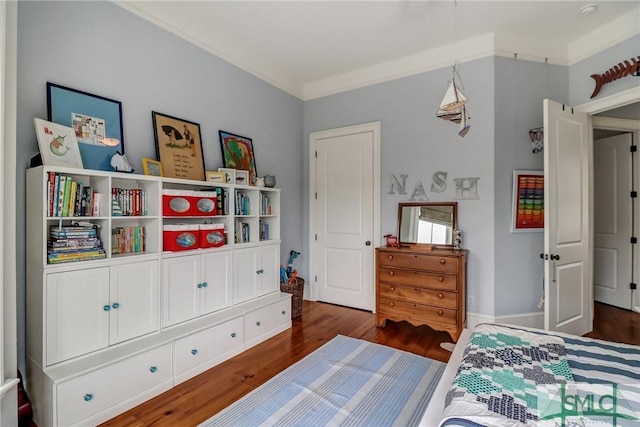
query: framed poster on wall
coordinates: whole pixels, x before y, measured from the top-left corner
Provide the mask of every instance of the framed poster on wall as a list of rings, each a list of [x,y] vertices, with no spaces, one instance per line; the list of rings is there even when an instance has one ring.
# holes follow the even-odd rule
[[[532,232],[544,230],[544,171],[513,170],[513,195],[512,232]]]

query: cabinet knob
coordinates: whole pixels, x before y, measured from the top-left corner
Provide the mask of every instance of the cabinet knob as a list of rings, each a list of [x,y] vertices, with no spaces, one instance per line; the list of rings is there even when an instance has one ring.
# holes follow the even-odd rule
[[[84,398],[84,401],[88,402],[93,399],[93,395],[90,393],[86,393],[88,394],[85,394],[83,398]]]
[[[198,352],[198,350],[196,349],[192,349],[191,352],[192,355],[196,355]]]
[[[112,308],[114,309],[118,309],[119,307],[119,303],[114,303],[113,305],[112,303]]]
[[[438,276],[438,280],[439,282],[443,282],[444,278],[443,276]]]
[[[444,314],[443,310],[438,310],[437,314],[440,316],[442,316]]]
[[[264,273],[264,270],[262,269],[256,271],[257,274],[261,274]]]
[[[198,283],[197,286],[197,288],[201,289],[203,286],[201,283]]]
[[[281,312],[282,315],[285,315],[286,313],[285,309],[284,311],[283,309]]]
[[[394,286],[390,286],[390,291],[393,292],[395,291],[395,287]]]
[[[395,272],[394,271],[390,271],[389,274],[390,276],[394,276],[395,274]]]
[[[256,326],[260,326],[261,324],[260,320],[259,322],[258,320],[256,323]]]
[[[234,332],[229,335],[233,338],[235,338],[237,336],[235,332]]]
[[[393,258],[393,255],[389,255],[388,258],[389,260],[393,260],[394,256]]]
[[[157,367],[155,366],[151,366],[149,369],[149,370],[151,373],[155,373],[157,371]]]
[[[202,287],[206,288],[208,285],[208,283],[207,282],[203,282],[202,285]]]
[[[443,299],[444,295],[442,293],[438,293],[438,297],[439,299]]]
[[[103,310],[105,311],[109,311],[111,308],[111,306],[109,305],[105,305],[104,307],[103,305]]]
[[[442,265],[446,264],[446,259],[440,259],[440,264]]]
[[[391,307],[394,307],[395,305],[395,304],[393,301],[389,303],[390,308]]]

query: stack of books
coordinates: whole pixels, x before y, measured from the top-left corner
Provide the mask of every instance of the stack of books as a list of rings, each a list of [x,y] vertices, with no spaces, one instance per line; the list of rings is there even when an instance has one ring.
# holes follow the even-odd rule
[[[92,227],[78,226],[55,226],[50,228],[50,235],[48,243],[48,254],[47,258],[49,264],[56,264],[70,262],[100,259],[106,258],[106,254],[103,248],[96,229]]]
[[[48,217],[55,217],[94,216],[98,216],[100,211],[100,194],[95,191],[92,187],[72,179],[72,177],[63,175],[55,172],[49,172],[48,179],[47,195]]]

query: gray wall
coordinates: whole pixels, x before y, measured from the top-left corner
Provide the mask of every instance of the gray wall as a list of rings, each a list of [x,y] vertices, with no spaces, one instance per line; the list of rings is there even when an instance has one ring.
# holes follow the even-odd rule
[[[110,2],[18,2],[18,40],[17,203],[17,255],[19,360],[24,369],[25,299],[25,195],[25,173],[30,157],[39,152],[33,126],[33,117],[46,118],[46,81],[122,101],[125,152],[137,173],[142,173],[141,158],[146,157],[156,158],[151,116],[152,110],[200,123],[206,169],[215,170],[223,165],[217,131],[221,129],[253,138],[258,175],[276,174],[278,187],[282,189],[282,249],[281,260],[285,261],[290,249],[302,250],[301,184],[302,180],[302,101],[245,72],[209,53],[146,21]]]
[[[471,129],[465,138],[458,137],[458,125],[438,119],[435,114],[451,78],[451,68],[441,69],[305,102],[304,107],[304,123],[305,149],[303,161],[307,172],[309,165],[309,132],[374,121],[381,121],[381,235],[397,232],[397,203],[408,201],[417,182],[421,180],[430,201],[452,201],[455,197],[454,178],[478,177],[478,200],[458,200],[458,219],[464,247],[470,250],[468,266],[468,294],[475,297],[475,305],[468,311],[492,315],[494,308],[494,154],[494,58],[486,58],[461,65],[459,69],[469,101],[468,106],[471,116]],[[407,195],[390,194],[391,175],[407,174]],[[441,193],[430,192],[432,175],[438,171],[447,172],[447,189]],[[308,230],[308,176],[305,172],[304,193],[304,227]],[[307,270],[309,259],[301,258]],[[308,248],[307,233],[304,233],[305,247]]]

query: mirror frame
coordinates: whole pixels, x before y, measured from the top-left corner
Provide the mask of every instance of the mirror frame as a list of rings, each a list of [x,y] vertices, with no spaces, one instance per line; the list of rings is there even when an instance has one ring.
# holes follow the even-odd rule
[[[430,250],[434,248],[446,248],[453,249],[453,242],[450,244],[443,244],[421,243],[402,241],[400,232],[402,225],[402,211],[403,207],[441,206],[451,206],[453,211],[453,225],[452,230],[458,229],[457,222],[457,202],[407,202],[407,203],[398,203],[398,221],[397,219],[398,241],[400,247],[406,247],[420,249]]]

